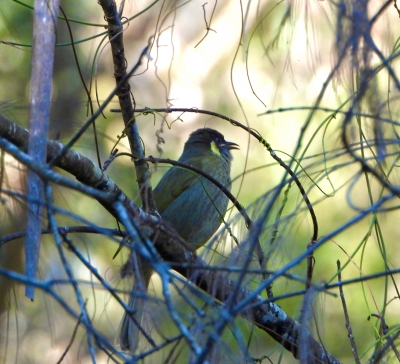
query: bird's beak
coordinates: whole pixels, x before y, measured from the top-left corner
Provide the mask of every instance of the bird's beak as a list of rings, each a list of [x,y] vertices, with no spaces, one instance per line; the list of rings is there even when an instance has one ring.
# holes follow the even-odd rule
[[[237,144],[233,142],[226,141],[223,146],[227,147],[229,150],[240,149],[238,144]]]

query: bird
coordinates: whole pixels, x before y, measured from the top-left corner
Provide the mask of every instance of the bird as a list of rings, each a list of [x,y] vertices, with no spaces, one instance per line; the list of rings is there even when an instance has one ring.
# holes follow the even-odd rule
[[[173,228],[192,248],[197,249],[205,244],[212,236],[220,225],[228,205],[228,197],[214,184],[204,177],[182,167],[174,166],[162,177],[154,190],[154,197],[157,209],[162,219],[168,226]],[[226,141],[222,133],[210,128],[202,128],[191,133],[184,146],[183,151],[178,161],[192,166],[203,171],[216,179],[230,191],[231,187],[231,179],[230,174],[232,157],[231,150],[240,149],[237,143]],[[141,282],[135,282],[132,292],[139,293],[140,295],[131,294],[128,305],[133,314],[134,321],[125,313],[120,328],[120,346],[122,350],[133,353],[137,350],[140,331],[137,326],[141,323],[145,301],[144,297],[152,274],[151,265],[138,258]],[[125,269],[123,265],[121,272]]]

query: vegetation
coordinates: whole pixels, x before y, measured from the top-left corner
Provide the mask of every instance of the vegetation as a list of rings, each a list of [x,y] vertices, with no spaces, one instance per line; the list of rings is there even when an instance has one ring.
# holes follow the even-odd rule
[[[80,362],[209,363],[348,363],[398,363],[400,294],[397,286],[400,263],[398,251],[399,143],[399,11],[396,1],[375,2],[362,0],[210,2],[162,0],[113,3],[107,0],[79,3],[36,0],[33,4],[15,0],[0,7],[0,46],[2,50],[0,102],[1,207],[0,212],[0,363]],[[151,189],[181,153],[184,142],[192,131],[205,126],[220,130],[228,140],[240,144],[240,151],[234,151],[232,201],[219,231],[204,248],[194,252],[158,218]],[[148,260],[154,270],[149,294],[137,296],[147,300],[138,351],[133,354],[120,350],[118,336],[120,322],[127,305],[135,273],[126,279],[119,271],[131,254]]]

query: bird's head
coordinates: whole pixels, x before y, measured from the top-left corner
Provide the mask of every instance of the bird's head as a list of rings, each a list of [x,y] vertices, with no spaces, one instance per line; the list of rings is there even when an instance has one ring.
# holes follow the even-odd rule
[[[192,151],[196,150],[199,152],[211,152],[223,158],[229,162],[232,160],[232,156],[230,150],[239,149],[239,147],[236,143],[230,142],[225,140],[223,135],[219,132],[213,129],[209,128],[203,128],[197,130],[190,135],[189,138],[185,144],[185,151]]]

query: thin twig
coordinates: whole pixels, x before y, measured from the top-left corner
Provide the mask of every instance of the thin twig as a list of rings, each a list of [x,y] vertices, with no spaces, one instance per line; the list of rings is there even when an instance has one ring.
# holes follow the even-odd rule
[[[214,6],[212,11],[211,14],[209,23],[207,20],[205,7],[208,3],[207,2],[202,5],[203,9],[204,21],[206,25],[206,33],[195,46],[194,48],[198,48],[196,47],[206,38],[209,33],[209,31],[212,31],[216,33],[216,31],[212,29],[211,30],[211,25],[212,19],[214,15],[216,9],[217,3],[218,0],[215,0]]]
[[[340,284],[341,282],[341,265],[339,260],[337,260],[338,275],[338,279],[340,295],[343,308],[344,316],[345,316],[346,326],[348,332],[348,336],[350,341],[351,346],[353,355],[357,364],[361,364],[357,350],[357,348],[351,326],[346,302],[344,294],[342,285]]]

